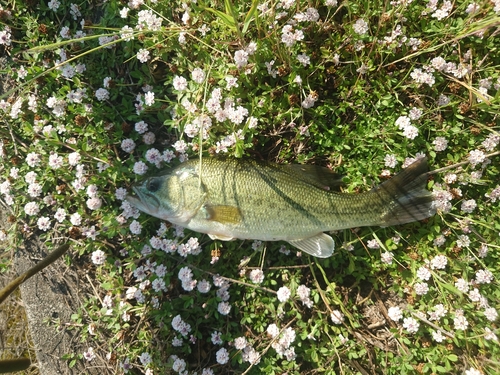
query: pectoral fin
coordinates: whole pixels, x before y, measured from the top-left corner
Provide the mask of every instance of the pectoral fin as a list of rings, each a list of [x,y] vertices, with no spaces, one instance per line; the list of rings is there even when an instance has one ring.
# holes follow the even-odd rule
[[[293,240],[287,241],[292,245],[305,252],[309,254],[317,257],[322,258],[330,257],[333,253],[335,246],[334,242],[331,236],[324,233],[322,233],[303,239]]]
[[[241,213],[238,207],[227,205],[210,205],[208,204],[204,206],[205,212],[206,210],[207,219],[219,222],[223,224],[237,224],[241,222],[242,218]]]

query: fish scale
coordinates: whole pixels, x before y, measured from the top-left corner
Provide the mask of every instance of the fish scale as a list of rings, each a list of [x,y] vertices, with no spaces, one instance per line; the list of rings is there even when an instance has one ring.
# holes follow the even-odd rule
[[[196,231],[209,234],[211,238],[223,239],[283,240],[317,257],[329,257],[334,251],[333,239],[323,232],[363,226],[386,226],[406,223],[427,218],[435,213],[432,196],[425,188],[427,180],[427,159],[420,159],[396,176],[368,192],[357,194],[344,194],[332,190],[339,182],[338,176],[325,168],[313,166],[285,165],[252,160],[209,157],[201,160],[190,160],[166,173],[150,177],[133,188],[137,196],[127,196],[129,202],[149,214]]]

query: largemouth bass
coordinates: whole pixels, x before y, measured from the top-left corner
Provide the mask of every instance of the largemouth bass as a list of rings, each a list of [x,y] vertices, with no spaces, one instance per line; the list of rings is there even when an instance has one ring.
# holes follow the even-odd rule
[[[247,239],[267,241],[283,240],[303,251],[317,257],[330,257],[335,247],[332,237],[322,232],[365,226],[388,226],[407,223],[424,219],[435,213],[432,196],[426,189],[427,177],[427,159],[419,159],[394,177],[368,192],[357,194],[340,193],[330,189],[340,184],[339,177],[324,167],[301,165],[285,165],[251,160],[207,157],[202,159],[200,168],[200,160],[190,160],[165,173],[148,178],[133,187],[136,196],[128,196],[126,200],[145,213],[198,232],[206,233],[213,239],[227,240],[236,239]]]

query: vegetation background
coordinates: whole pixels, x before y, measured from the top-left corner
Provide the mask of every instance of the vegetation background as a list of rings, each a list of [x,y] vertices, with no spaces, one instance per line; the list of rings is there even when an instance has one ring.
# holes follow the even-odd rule
[[[69,367],[80,361],[92,368],[99,360],[103,373],[260,374],[496,374],[500,372],[498,339],[500,199],[498,172],[500,60],[499,51],[500,1],[293,1],[104,1],[76,2],[53,0],[49,2],[0,1],[0,52],[9,63],[2,70],[3,80],[15,82],[0,98],[0,195],[12,214],[0,238],[10,250],[32,234],[40,237],[50,247],[71,240],[72,251],[65,261],[88,272],[94,293],[64,327],[75,329],[88,350],[66,354]],[[439,213],[427,221],[398,227],[353,229],[335,233],[336,253],[329,259],[314,259],[280,243],[218,242],[137,212],[123,200],[132,183],[201,153],[327,166],[346,176],[346,193],[366,191],[425,154],[434,170],[462,162],[458,167],[432,175],[427,187],[434,192]],[[12,249],[1,255],[0,273],[11,273]]]

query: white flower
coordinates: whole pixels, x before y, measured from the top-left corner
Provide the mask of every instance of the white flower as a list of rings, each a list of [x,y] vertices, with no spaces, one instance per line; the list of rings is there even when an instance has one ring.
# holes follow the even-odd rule
[[[473,167],[476,166],[476,165],[484,162],[486,158],[486,156],[483,151],[479,150],[472,150],[474,151],[470,151],[468,160]]]
[[[234,345],[235,349],[240,350],[241,350],[245,349],[247,345],[247,341],[245,337],[243,336],[241,337],[239,337],[234,340]]]
[[[222,315],[228,315],[231,309],[231,305],[227,302],[223,301],[218,304],[218,309],[217,307],[218,312]]]
[[[264,278],[264,274],[262,270],[260,269],[255,269],[251,271],[249,276],[251,281],[256,284],[259,284],[263,282]]]
[[[448,141],[443,137],[438,137],[433,141],[434,149],[436,152],[445,151],[448,145]]]
[[[69,165],[74,166],[75,166],[79,163],[81,159],[81,155],[77,152],[73,152],[68,155],[68,161]]]
[[[353,30],[358,34],[361,35],[366,34],[369,28],[368,29],[368,24],[365,20],[361,19],[358,19],[353,26]]]
[[[222,333],[218,331],[213,331],[211,335],[211,340],[214,345],[220,345],[224,342],[223,341],[221,337]]]
[[[140,122],[135,123],[134,128],[139,134],[144,134],[148,129],[148,124],[143,121],[138,121]],[[123,150],[127,152],[131,152],[135,146],[135,144],[133,140],[129,139],[126,139],[123,141],[121,146]],[[127,141],[125,144],[123,142]]]
[[[381,261],[384,263],[388,264],[392,264],[393,258],[393,254],[391,252],[387,252],[387,251],[381,254]]]
[[[51,0],[48,2],[48,6],[52,11],[56,11],[59,7],[60,5],[60,1],[56,0]],[[93,349],[91,348],[90,348],[88,349]]]
[[[204,279],[205,280],[201,280],[197,285],[197,288],[200,293],[206,293],[210,290],[211,286],[209,282],[208,281]]]
[[[237,68],[241,68],[247,65],[248,61],[248,53],[244,50],[239,50],[235,52],[234,58]]]
[[[420,283],[416,283],[414,286],[415,293],[418,295],[426,295],[429,290],[428,284],[424,282]]]
[[[457,280],[454,285],[460,291],[464,293],[467,293],[469,289],[469,283],[465,280],[462,278],[461,278]]]
[[[422,72],[421,68],[415,68],[411,74],[409,75],[418,83],[425,83],[431,87],[433,86],[435,82],[435,77],[431,74],[433,73]]]
[[[130,10],[130,8],[126,7],[125,7],[121,9],[119,13],[120,13],[120,17],[123,18],[127,18],[128,14],[128,13]]]
[[[27,191],[29,196],[33,197],[34,198],[39,197],[42,192],[42,186],[39,184],[35,182],[32,182],[28,187]]]
[[[176,358],[173,363],[172,365],[172,369],[179,374],[184,373],[186,367],[186,363],[183,359],[179,358]]]
[[[484,336],[486,340],[489,340],[498,341],[498,337],[497,336],[490,328],[486,327],[485,330],[485,334]]]
[[[133,169],[134,173],[139,175],[143,175],[147,172],[148,168],[148,167],[144,162],[140,161],[139,161],[135,163]]]
[[[273,323],[269,325],[266,331],[267,331],[267,334],[273,338],[274,338],[278,335],[280,331],[276,324]]]
[[[150,58],[150,53],[148,50],[144,49],[140,49],[137,53],[136,58],[142,63],[143,63],[147,62]]]
[[[227,350],[228,349],[222,348],[216,352],[216,359],[219,364],[226,364],[229,360],[229,354]]]
[[[97,250],[92,253],[92,262],[97,265],[100,265],[104,263],[106,259],[106,254],[101,250]]]
[[[482,375],[484,374],[480,371],[471,367],[470,369],[465,371],[465,375]]]
[[[388,315],[390,319],[397,322],[397,321],[401,320],[403,316],[402,313],[401,309],[397,306],[393,306],[388,309]]]
[[[281,40],[285,45],[289,47],[293,46],[296,42],[304,39],[304,34],[302,30],[294,30],[292,25],[285,25],[282,29],[282,35]]]
[[[92,347],[89,347],[83,354],[84,358],[88,361],[92,361],[95,357],[95,354]]]
[[[95,95],[96,97],[99,101],[103,101],[109,99],[110,95],[108,90],[104,88],[100,88],[96,90]]]
[[[439,343],[443,342],[445,339],[446,338],[442,335],[441,331],[432,331],[432,336],[433,340]]]
[[[160,278],[153,280],[152,285],[153,290],[157,292],[164,291],[166,290],[166,285],[164,280]]]
[[[145,366],[147,366],[150,362],[151,364],[152,359],[149,353],[145,352],[143,352],[139,357],[140,362]]]
[[[407,318],[405,318],[403,322],[403,327],[410,333],[415,333],[418,331],[419,325],[418,321],[411,317]]]
[[[178,274],[178,278],[182,281],[189,281],[192,279],[193,275],[191,269],[188,267],[183,267],[179,270]]]
[[[226,83],[226,89],[229,90],[233,87],[239,87],[238,83],[236,82],[239,80],[235,77],[231,76],[227,76],[225,77]],[[229,109],[228,107],[226,110]]]
[[[38,228],[41,230],[46,231],[50,228],[50,219],[47,217],[40,217],[37,221]]]
[[[304,66],[306,66],[310,64],[310,57],[304,54],[298,54],[297,56],[297,60]]]
[[[456,245],[460,248],[464,247],[468,247],[470,244],[470,240],[468,236],[466,235],[459,235],[457,240]]]
[[[91,210],[95,210],[99,209],[102,205],[102,200],[98,197],[91,197],[93,198],[89,198],[86,202],[87,207]]]
[[[421,109],[414,107],[410,110],[409,115],[410,119],[413,120],[417,120],[422,116],[423,112]]]
[[[310,288],[309,288],[305,285],[300,285],[297,289],[297,294],[301,300],[305,300],[305,299],[309,298],[310,294]]]
[[[123,27],[122,28],[120,34],[121,38],[125,40],[126,41],[134,40],[133,29],[127,25]],[[125,18],[124,16],[123,18]]]
[[[32,153],[27,154],[26,159],[26,163],[31,167],[36,167],[41,161],[41,160],[40,156],[36,153],[32,152]]]
[[[494,277],[491,271],[484,269],[482,269],[476,272],[476,282],[480,283],[481,284],[487,284],[491,283],[494,279]]]
[[[290,298],[291,292],[289,288],[285,286],[279,288],[277,293],[277,297],[280,302],[285,302]]]
[[[445,269],[445,268],[447,264],[447,257],[444,255],[438,255],[432,259],[431,262],[431,269]]]
[[[411,124],[410,118],[408,116],[402,115],[404,116],[399,116],[397,120],[395,121],[395,125],[399,127],[398,128],[402,130],[408,126],[412,125]]]
[[[317,95],[311,93],[302,101],[301,106],[306,109],[313,107],[317,99]]]
[[[54,217],[57,221],[61,223],[65,219],[66,215],[66,213],[65,209],[61,208],[59,208],[54,215]]]
[[[140,234],[142,230],[142,226],[138,221],[135,220],[130,224],[129,228],[131,233],[136,235]]]
[[[173,80],[173,86],[175,90],[182,91],[186,90],[187,86],[187,80],[183,77],[179,76],[175,76]]]
[[[469,323],[468,322],[466,318],[462,315],[456,314],[456,315],[454,319],[454,326],[455,330],[463,330],[467,329]]]
[[[155,100],[155,96],[154,92],[150,91],[146,93],[145,92],[144,98],[144,102],[146,106],[150,106],[154,104]]]
[[[56,153],[51,153],[49,157],[49,166],[54,169],[58,169],[62,166],[63,162],[63,158]]]
[[[405,136],[407,138],[412,140],[418,136],[418,130],[415,126],[411,125],[407,125],[403,130],[403,136]]]
[[[342,324],[342,323],[344,320],[344,314],[338,310],[333,310],[330,316],[333,323],[336,324]]]
[[[442,304],[438,304],[434,306],[434,311],[430,311],[428,312],[429,318],[430,321],[437,320],[438,320],[446,315],[447,311],[447,309]]]
[[[398,163],[395,155],[390,154],[386,154],[384,158],[385,166],[389,168],[394,168]]]
[[[431,276],[431,272],[430,271],[427,267],[423,266],[421,266],[417,271],[416,276],[421,280],[425,281],[429,280]]]
[[[81,223],[81,215],[78,213],[76,212],[70,216],[70,222],[75,226],[79,226]]]

